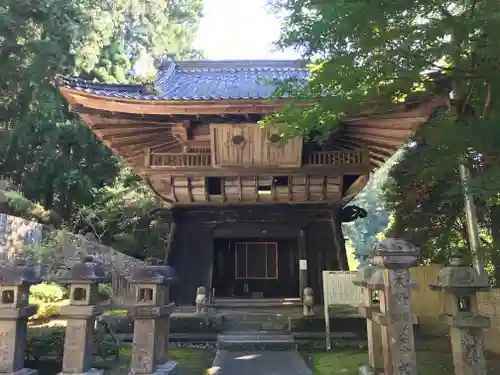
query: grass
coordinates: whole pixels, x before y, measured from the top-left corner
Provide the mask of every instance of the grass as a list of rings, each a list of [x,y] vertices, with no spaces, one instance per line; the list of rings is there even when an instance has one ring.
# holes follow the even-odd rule
[[[210,351],[202,349],[180,348],[169,348],[168,353],[168,358],[175,361],[179,364],[182,375],[205,375],[207,370],[211,367],[214,356],[214,354]],[[122,375],[127,372],[131,356],[131,347],[121,348],[120,357],[120,363],[105,372],[105,375]]]
[[[338,352],[314,352],[304,353],[305,360],[313,370],[316,375],[359,375],[359,367],[368,363],[368,356],[366,351],[356,350],[343,350]],[[417,353],[417,365],[419,374],[432,375],[454,375],[452,358],[450,354],[445,354],[438,352],[422,351]],[[493,371],[491,374],[495,374]]]
[[[359,367],[368,363],[368,356],[366,351],[358,350],[343,350],[336,352],[307,352],[302,355],[315,375],[359,375]],[[417,368],[418,374],[431,375],[455,375],[451,353],[444,350],[423,350],[417,352]],[[500,357],[492,355],[487,355],[487,375],[496,375],[500,374]]]

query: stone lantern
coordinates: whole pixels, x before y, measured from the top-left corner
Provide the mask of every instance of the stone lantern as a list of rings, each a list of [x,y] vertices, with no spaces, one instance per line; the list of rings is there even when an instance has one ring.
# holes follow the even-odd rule
[[[134,322],[133,347],[130,374],[139,374],[143,375],[152,374],[177,374],[178,367],[175,361],[169,361],[167,357],[169,326],[169,318],[176,304],[169,302],[169,285],[178,280],[172,267],[158,264],[158,260],[150,258],[145,260],[145,264],[137,267],[133,270],[131,280],[136,285],[136,302],[131,311]]]
[[[380,312],[379,305],[374,303],[374,293],[376,289],[371,285],[368,284],[377,269],[367,261],[365,261],[359,266],[353,283],[362,288],[363,301],[363,305],[358,307],[359,313],[366,318],[368,344],[369,364],[371,368],[378,371],[383,369],[384,364],[382,346],[380,325],[373,320],[373,315]]]
[[[4,267],[0,268],[0,346],[1,350],[0,361],[0,374],[14,374],[33,375],[38,374],[36,370],[28,369],[24,368],[24,359],[26,346],[27,326],[27,319],[36,313],[37,307],[29,304],[29,290],[31,286],[42,282],[35,270],[34,266],[28,266],[24,261],[20,260],[15,263],[13,267]]]
[[[414,343],[413,320],[411,305],[411,291],[414,286],[411,279],[409,268],[414,265],[419,255],[419,249],[404,240],[396,239],[382,239],[375,242],[371,263],[375,269],[366,268],[363,272],[367,273],[362,277],[370,277],[366,284],[368,288],[379,293],[380,311],[372,311],[372,318],[374,322],[380,325],[382,354],[383,354],[384,374],[389,375],[402,373],[401,368],[408,375],[416,375],[416,359]],[[370,369],[364,367],[360,369],[360,374],[371,374]]]
[[[443,292],[445,306],[447,311],[445,316],[450,329],[450,335],[456,375],[487,375],[484,353],[482,329],[489,327],[489,318],[478,314],[477,292],[490,290],[487,277],[481,275],[471,267],[464,257],[458,256],[451,261],[449,265],[441,270],[435,283],[430,286],[432,290]]]
[[[103,283],[109,283],[110,279],[104,267],[93,260],[92,256],[87,256],[80,262],[76,264],[60,279],[61,283],[69,285],[69,291],[70,301],[68,306],[64,306],[61,310],[61,315],[67,322],[65,337],[62,370],[61,374],[97,374],[102,373],[102,370],[97,370],[92,368],[93,332],[96,317],[107,309],[107,306],[99,305],[98,284]]]

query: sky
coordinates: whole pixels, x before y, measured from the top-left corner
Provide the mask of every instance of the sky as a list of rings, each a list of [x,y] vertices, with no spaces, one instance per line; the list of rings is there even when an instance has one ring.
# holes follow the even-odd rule
[[[301,57],[294,50],[282,52],[273,51],[272,43],[279,38],[280,30],[280,24],[277,18],[265,11],[266,0],[205,0],[204,17],[201,22],[196,41],[195,47],[204,51],[206,58],[211,60],[232,59],[297,59]]]

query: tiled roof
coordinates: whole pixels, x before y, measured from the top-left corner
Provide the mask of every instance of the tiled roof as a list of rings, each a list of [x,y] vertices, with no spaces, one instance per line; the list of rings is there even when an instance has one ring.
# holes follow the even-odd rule
[[[67,87],[87,93],[118,98],[153,100],[171,100],[175,101],[190,100],[219,100],[242,99],[267,99],[273,96],[276,89],[276,81],[295,80],[304,81],[310,76],[305,61],[259,60],[254,61],[250,60],[202,61],[175,61],[166,60],[162,64],[154,81],[154,88],[141,85],[127,85],[94,83],[76,78],[63,78],[58,81],[59,86]]]

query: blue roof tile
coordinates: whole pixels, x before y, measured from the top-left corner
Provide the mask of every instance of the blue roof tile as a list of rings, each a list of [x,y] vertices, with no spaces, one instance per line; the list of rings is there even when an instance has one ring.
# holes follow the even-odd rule
[[[185,101],[192,100],[270,99],[276,90],[276,81],[295,80],[304,81],[310,76],[305,61],[259,60],[191,61],[175,61],[165,60],[160,67],[154,81],[154,89],[144,85],[127,85],[94,83],[76,78],[65,78],[60,80],[59,85],[72,88],[87,93],[118,98],[131,99]]]

